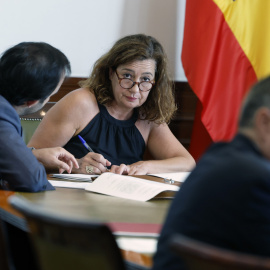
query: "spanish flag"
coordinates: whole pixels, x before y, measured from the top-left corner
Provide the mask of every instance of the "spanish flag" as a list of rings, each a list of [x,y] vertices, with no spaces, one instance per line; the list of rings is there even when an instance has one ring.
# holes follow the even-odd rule
[[[189,84],[199,100],[197,108],[191,141],[190,152],[197,160],[212,141],[230,141],[236,133],[239,110],[242,100],[246,92],[257,80],[270,74],[270,0],[186,0],[186,10],[182,57],[183,66]]]

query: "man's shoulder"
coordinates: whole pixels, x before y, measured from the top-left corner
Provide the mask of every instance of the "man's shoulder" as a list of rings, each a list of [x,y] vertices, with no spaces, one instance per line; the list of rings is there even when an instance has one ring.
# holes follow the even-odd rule
[[[229,143],[214,143],[197,163],[196,169],[189,175],[193,182],[201,183],[201,185],[208,184],[214,185],[218,182],[218,185],[232,183],[232,186],[241,185],[250,181],[253,183],[254,179],[264,181],[265,177],[270,176],[270,169],[269,162],[258,152],[248,145],[239,147],[239,144]]]
[[[228,162],[233,161],[233,162],[245,160],[245,162],[250,159],[260,159],[264,159],[259,151],[255,147],[253,142],[247,138],[239,135],[235,137],[232,141],[228,142],[221,142],[213,143],[205,153],[202,158],[206,157],[207,158],[222,159],[225,161],[227,160]]]
[[[10,117],[14,119],[15,118],[19,118],[18,114],[17,113],[13,107],[4,97],[0,95],[0,106],[1,118],[5,117],[6,118],[10,118]]]
[[[5,127],[12,126],[14,129],[14,126],[19,134],[21,129],[21,124],[19,116],[16,111],[12,106],[5,98],[0,95],[0,119],[1,127]]]

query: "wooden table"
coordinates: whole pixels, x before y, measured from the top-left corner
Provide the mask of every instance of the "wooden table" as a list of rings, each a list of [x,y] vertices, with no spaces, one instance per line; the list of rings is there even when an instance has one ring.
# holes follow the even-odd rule
[[[22,216],[8,204],[8,197],[15,194],[22,196],[33,203],[40,206],[43,209],[51,213],[55,213],[60,216],[67,216],[80,219],[86,219],[94,221],[98,221],[108,223],[128,223],[139,224],[143,223],[148,224],[158,224],[162,225],[166,216],[167,211],[171,201],[167,199],[156,199],[145,202],[136,201],[118,198],[94,193],[79,189],[57,188],[55,191],[51,191],[36,193],[14,192],[0,191],[0,219],[2,220],[3,224],[10,225],[24,232],[28,231],[26,223]],[[151,258],[142,254],[138,254],[128,251],[123,251],[124,259],[148,266],[151,266]]]

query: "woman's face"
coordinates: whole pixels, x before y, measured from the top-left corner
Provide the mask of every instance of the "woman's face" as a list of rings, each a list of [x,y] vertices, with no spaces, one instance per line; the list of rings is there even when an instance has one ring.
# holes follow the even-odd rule
[[[113,105],[116,105],[122,107],[131,109],[133,108],[140,107],[146,100],[151,90],[145,92],[140,90],[138,85],[139,84],[135,84],[132,88],[128,89],[123,88],[119,83],[119,79],[125,78],[130,79],[134,82],[141,82],[145,81],[147,82],[151,82],[155,80],[155,70],[156,64],[153,59],[146,59],[148,60],[137,61],[127,64],[121,65],[117,67],[116,72],[111,70],[110,73],[110,79],[112,84],[112,88],[114,97]],[[143,88],[142,85],[140,87]]]

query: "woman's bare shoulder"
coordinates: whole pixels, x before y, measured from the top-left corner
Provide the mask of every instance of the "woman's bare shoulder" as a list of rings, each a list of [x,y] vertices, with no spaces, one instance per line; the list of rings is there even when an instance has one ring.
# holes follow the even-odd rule
[[[66,95],[60,100],[58,102],[61,107],[68,107],[69,110],[73,111],[86,112],[91,114],[92,111],[92,113],[98,110],[98,107],[97,102],[95,96],[89,89],[90,88],[81,88],[74,90],[69,93]]]
[[[82,103],[87,102],[85,103],[92,102],[96,101],[95,95],[91,92],[89,88],[81,88],[74,90],[70,92],[66,95],[59,101],[63,101],[62,100],[65,102],[69,101],[69,102],[77,104],[78,103]]]
[[[78,130],[82,130],[91,120],[99,111],[96,99],[93,93],[92,94],[88,88],[81,88],[72,91],[59,100],[49,111],[45,118],[51,120],[52,118],[55,123],[66,125],[71,125],[73,129]]]

